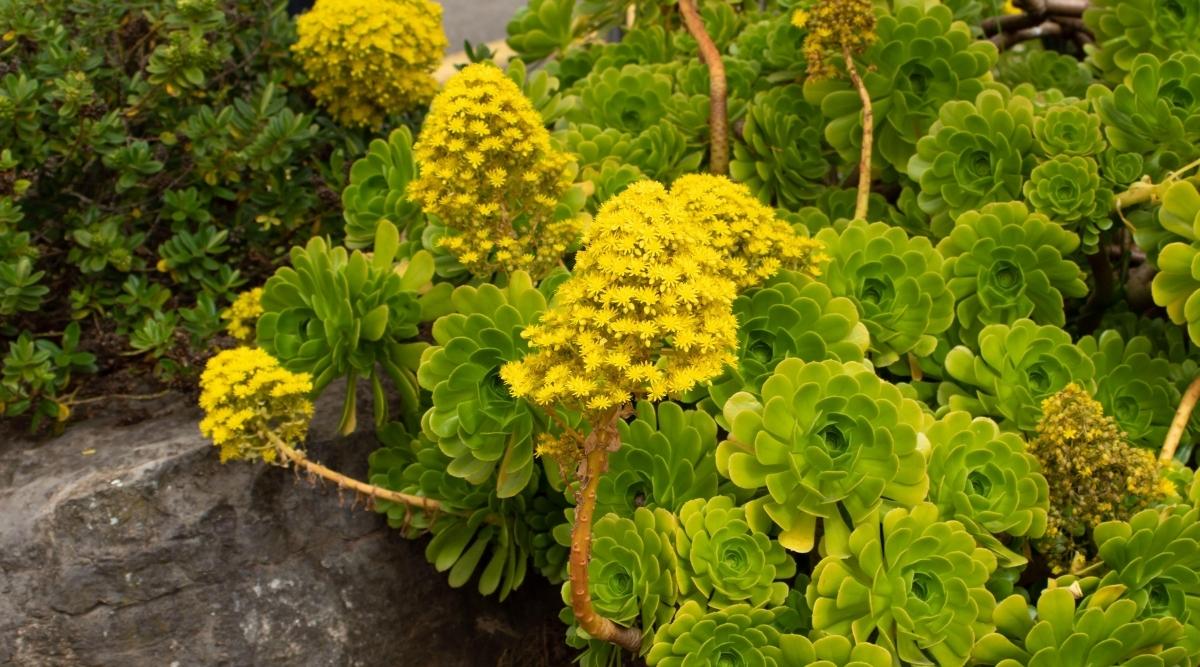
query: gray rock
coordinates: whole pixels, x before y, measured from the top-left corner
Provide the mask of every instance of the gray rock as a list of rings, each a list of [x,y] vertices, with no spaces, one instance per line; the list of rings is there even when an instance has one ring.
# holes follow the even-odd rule
[[[242,463],[218,464],[216,451],[196,430],[197,412],[180,399],[162,406],[153,419],[125,427],[114,416],[73,426],[61,437],[42,443],[0,433],[0,664],[25,667],[70,665],[184,667],[200,665],[447,666],[565,664],[556,591],[535,576],[505,604],[478,595],[470,586],[454,591],[423,557],[424,541],[408,542],[389,529],[379,515],[340,504],[336,490],[314,487],[281,468]],[[332,437],[333,411],[324,406],[309,451],[331,467],[362,478],[374,440],[370,433],[341,440]]]

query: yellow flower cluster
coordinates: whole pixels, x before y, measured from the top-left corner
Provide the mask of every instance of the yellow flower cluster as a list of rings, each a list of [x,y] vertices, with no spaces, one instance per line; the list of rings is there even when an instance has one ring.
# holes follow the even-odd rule
[[[1046,536],[1038,546],[1058,571],[1066,570],[1077,552],[1082,552],[1090,542],[1090,530],[1103,521],[1124,520],[1155,502],[1172,487],[1160,483],[1158,465],[1152,452],[1131,446],[1113,418],[1104,415],[1102,405],[1076,384],[1071,384],[1043,402],[1043,416],[1029,450],[1041,463],[1050,491],[1049,523]]]
[[[817,79],[835,76],[837,69],[830,64],[831,60],[844,61],[844,51],[848,50],[851,54],[860,53],[876,40],[876,19],[871,0],[818,0],[809,8],[799,8],[793,13],[792,22],[796,27],[808,30],[803,49],[808,65],[808,77]]]
[[[226,330],[230,335],[242,342],[251,342],[256,335],[255,327],[257,320],[263,312],[261,301],[263,289],[259,287],[240,293],[229,307],[221,312],[221,318],[227,321]]]
[[[441,22],[441,6],[429,0],[317,0],[313,9],[297,18],[298,41],[291,48],[313,84],[312,93],[338,122],[352,126],[380,126],[387,115],[405,112],[428,103],[437,89],[431,73],[441,64],[447,41]]]
[[[637,182],[602,207],[589,231],[571,277],[559,287],[556,304],[523,333],[537,350],[519,362],[506,363],[501,374],[515,395],[526,397],[543,407],[563,402],[596,413],[621,405],[635,395],[655,400],[682,392],[721,373],[725,365],[733,360],[737,323],[731,307],[739,285],[747,285],[771,266],[760,254],[766,251],[740,235],[746,221],[738,221],[730,205],[743,194],[722,178],[707,182],[716,196],[704,201],[692,189],[705,181],[688,180],[678,189],[688,196],[676,196],[654,181]],[[798,266],[811,258],[817,247],[807,243],[795,253]],[[769,247],[792,247],[782,236],[772,236]],[[756,208],[749,207],[749,221],[755,220]]]
[[[671,196],[677,200],[689,218],[705,232],[708,242],[728,258],[724,268],[739,290],[760,284],[783,268],[800,270],[815,276],[821,263],[827,259],[821,253],[821,243],[797,235],[789,224],[776,218],[773,210],[763,204],[743,185],[719,176],[695,174],[681,177],[672,185]]]
[[[220,461],[261,459],[270,463],[278,457],[276,449],[266,435],[272,433],[291,446],[302,445],[314,407],[309,397],[313,387],[310,375],[293,373],[281,367],[277,360],[259,348],[241,347],[221,352],[208,361],[200,380],[201,394],[199,404],[206,414],[200,423],[201,433],[220,447]]]
[[[438,217],[452,232],[440,241],[476,276],[487,277],[499,270],[510,272],[524,270],[539,278],[559,263],[564,252],[579,234],[579,220],[554,220],[559,198],[570,184],[569,157],[553,148],[541,116],[517,85],[494,65],[481,63],[468,66],[452,77],[434,100],[413,151],[421,167],[420,177],[409,184],[408,194],[428,214]]]

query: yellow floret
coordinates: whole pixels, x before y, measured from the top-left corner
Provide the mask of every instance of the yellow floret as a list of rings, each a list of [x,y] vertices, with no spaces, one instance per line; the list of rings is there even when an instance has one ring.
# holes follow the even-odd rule
[[[255,336],[255,327],[257,320],[263,311],[261,300],[263,289],[258,287],[239,294],[229,308],[221,312],[222,319],[227,320],[226,331],[232,336],[242,342],[251,342]]]
[[[312,81],[312,94],[341,124],[380,126],[386,116],[415,109],[428,103],[437,89],[432,73],[441,63],[447,42],[442,26],[440,5],[429,0],[317,0],[313,9],[297,18],[297,40],[292,49],[302,67]]]
[[[200,379],[201,394],[199,403],[206,415],[200,422],[201,433],[219,447],[221,461],[260,459],[272,463],[277,457],[277,449],[267,435],[272,433],[289,446],[297,447],[302,444],[314,409],[308,395],[312,392],[312,379],[306,374],[293,373],[282,368],[277,360],[259,348],[241,347],[221,352],[209,360]]]
[[[1039,545],[1057,571],[1065,570],[1079,551],[1085,551],[1090,543],[1090,530],[1106,520],[1124,520],[1162,498],[1171,485],[1161,477],[1154,453],[1132,446],[1113,418],[1104,414],[1101,404],[1074,383],[1043,402],[1043,418],[1037,428],[1037,437],[1030,443],[1029,450],[1041,463],[1050,491],[1049,531]]]
[[[808,64],[808,75],[813,78],[825,78],[833,75],[836,71],[830,62],[842,62],[845,49],[852,53],[860,53],[876,40],[876,18],[871,0],[817,0],[814,6],[806,12],[797,11],[792,18],[793,24],[808,29],[803,48]]]
[[[409,187],[408,194],[427,214],[434,215],[447,226],[455,244],[443,239],[443,245],[475,275],[486,278],[499,271],[524,270],[539,278],[559,264],[564,250],[577,240],[582,224],[577,218],[557,219],[557,203],[570,184],[568,156],[552,148],[542,117],[516,84],[494,65],[481,63],[468,66],[451,78],[434,100],[413,151],[421,165],[439,165],[437,170],[425,168]]]

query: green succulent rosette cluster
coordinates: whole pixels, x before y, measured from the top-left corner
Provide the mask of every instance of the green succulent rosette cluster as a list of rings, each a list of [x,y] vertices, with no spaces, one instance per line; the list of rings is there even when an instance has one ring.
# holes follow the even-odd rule
[[[564,494],[554,489],[551,484],[539,484],[539,492],[527,501],[525,512],[520,517],[529,532],[529,547],[531,563],[551,584],[558,584],[568,579],[568,569],[569,547],[559,542],[555,534],[562,532],[569,533],[571,527],[567,519],[566,511],[570,506]]]
[[[725,404],[724,413],[730,436],[717,447],[717,468],[739,488],[755,491],[765,489],[766,493],[745,505],[752,525],[763,530],[774,522],[781,530],[777,539],[790,551],[809,552],[816,546],[817,525],[820,520],[827,540],[844,541],[850,530],[885,502],[909,507],[925,499],[929,486],[923,449],[925,415],[918,402],[903,397],[899,389],[883,380],[862,363],[812,362],[790,359],[782,361],[763,385],[760,399],[749,393],[737,393]]]
[[[656,67],[636,64],[629,64],[619,68],[599,69],[576,85],[580,102],[567,113],[567,119],[574,123],[591,123],[601,127],[612,128],[634,135],[664,120],[667,114],[674,86],[673,78]]]
[[[391,132],[386,141],[378,138],[371,142],[367,154],[353,163],[350,172],[350,183],[342,193],[343,214],[346,224],[346,245],[351,248],[371,247],[374,243],[376,230],[381,220],[388,220],[404,231],[406,236],[419,235],[424,218],[420,206],[406,198],[407,185],[418,176],[418,166],[413,155],[411,131],[406,127],[399,127]]]
[[[985,90],[972,101],[951,101],[941,106],[938,120],[917,143],[916,152],[907,164],[908,175],[919,184],[918,206],[931,216],[932,231],[939,237],[950,231],[953,218],[989,203],[1020,199],[1025,180],[1034,163],[1034,107],[1031,99],[999,90]]]
[[[1188,181],[1180,181],[1170,185],[1162,195],[1162,203],[1157,220],[1162,230],[1184,240],[1168,243],[1163,247],[1157,258],[1158,273],[1154,277],[1151,287],[1152,297],[1155,303],[1165,308],[1171,321],[1177,324],[1186,324],[1190,339],[1200,345],[1200,299],[1196,296],[1200,286],[1200,228],[1200,191]]]
[[[998,604],[993,615],[996,631],[979,639],[972,654],[975,663],[1005,667],[1047,667],[1065,665],[1118,665],[1126,667],[1186,667],[1193,664],[1185,648],[1175,645],[1182,638],[1183,628],[1177,620],[1169,618],[1137,619],[1138,609],[1134,601],[1120,597],[1119,591],[1107,591],[1078,605],[1071,590],[1067,588],[1055,588],[1043,592],[1037,601],[1036,614],[1032,614],[1028,602],[1021,595],[1013,595]]]
[[[763,66],[766,79],[772,83],[788,81],[799,81],[805,79],[806,67],[805,59],[796,56],[801,52],[806,33],[792,24],[790,15],[786,12],[756,21],[747,26],[730,46],[730,53],[739,58],[760,62]]]
[[[261,300],[263,312],[257,323],[257,345],[279,360],[289,371],[310,373],[314,378],[314,393],[318,394],[336,378],[346,378],[348,387],[340,430],[347,434],[355,429],[357,379],[364,378],[372,383],[377,426],[387,421],[387,403],[379,370],[383,370],[392,379],[408,413],[419,405],[415,373],[426,344],[415,340],[420,322],[434,318],[444,310],[448,285],[429,289],[435,263],[430,253],[419,251],[399,269],[393,265],[399,245],[399,232],[390,221],[380,221],[371,258],[358,250],[348,253],[344,247],[332,247],[323,238],[314,238],[305,246],[291,249],[291,267],[282,267],[266,282]]]
[[[996,66],[996,79],[1012,88],[1024,84],[1028,84],[1041,91],[1056,89],[1066,96],[1083,99],[1087,92],[1094,79],[1091,69],[1074,56],[1047,49],[1028,48],[1023,50],[1009,50],[1002,52]]]
[[[962,388],[944,382],[939,389],[939,401],[953,410],[963,410],[977,416],[987,416],[1002,420],[1004,425],[1028,433],[1033,433],[1042,415],[1042,401],[1074,382],[1088,389],[1093,388],[1094,366],[1088,356],[1074,344],[1066,331],[1054,325],[1038,325],[1029,319],[1021,319],[1010,325],[1000,324],[988,325],[981,332],[975,350],[961,345],[949,350],[944,363],[946,374]]]
[[[650,177],[661,182],[671,182],[684,175],[698,171],[704,157],[704,151],[693,143],[680,129],[671,124],[659,124],[648,128],[634,138],[632,157],[635,164]]]
[[[684,504],[678,513],[680,528],[675,535],[675,544],[679,557],[679,594],[681,599],[696,599],[715,609],[723,609],[738,604],[747,604],[756,607],[783,605],[790,589],[786,581],[796,574],[796,564],[785,548],[766,533],[754,530],[746,520],[744,507],[735,506],[732,497],[722,495],[695,499]]]
[[[1098,69],[1110,84],[1120,84],[1132,69],[1138,56],[1147,54],[1163,58],[1182,52],[1200,53],[1200,47],[1195,38],[1200,31],[1200,7],[1191,2],[1174,0],[1091,0],[1083,16],[1084,23],[1096,38],[1096,42],[1087,48],[1090,63]]]
[[[1173,381],[1172,364],[1166,359],[1160,357],[1151,339],[1139,336],[1126,340],[1118,331],[1106,330],[1097,337],[1090,336],[1079,339],[1077,346],[1092,362],[1095,368],[1096,390],[1093,397],[1103,406],[1105,414],[1113,417],[1132,443],[1144,447],[1155,449],[1161,446],[1174,415],[1181,394]]]
[[[1101,232],[1108,230],[1113,224],[1110,214],[1113,206],[1113,192],[1106,187],[1099,174],[1099,166],[1093,158],[1059,155],[1043,162],[1033,168],[1023,188],[1025,198],[1034,210],[1077,232],[1081,238],[1084,251],[1089,254],[1097,252]]]
[[[570,0],[530,0],[512,16],[507,26],[507,44],[520,56],[531,61],[543,59],[557,52],[565,51],[571,44],[575,37],[574,28],[574,2]]]
[[[638,401],[634,420],[617,424],[622,446],[610,455],[608,469],[598,482],[596,508],[599,515],[611,513],[631,518],[638,507],[662,508],[675,513],[689,500],[716,496],[719,480],[716,468],[715,453],[717,445],[716,424],[708,414],[697,410],[685,410],[677,403],[665,401],[656,405],[646,401]]]
[[[816,110],[805,101],[801,87],[795,84],[775,87],[758,94],[749,107],[740,136],[735,138],[729,175],[735,180],[744,183],[761,201],[780,207],[797,208],[815,197],[831,168],[822,153],[821,127]]]
[[[1079,247],[1079,238],[1040,213],[1033,213],[1021,202],[992,203],[977,211],[969,211],[959,216],[951,233],[939,242],[937,249],[945,258],[944,269],[947,284],[955,300],[955,329],[958,339],[973,346],[984,327],[991,324],[1011,324],[1024,317],[1036,322],[1061,326],[1065,324],[1064,299],[1084,297],[1087,293],[1086,274],[1068,257]]]
[[[1120,590],[1121,596],[1137,603],[1138,619],[1175,619],[1184,625],[1185,638],[1180,644],[1188,650],[1192,661],[1200,660],[1200,509],[1181,504],[1169,507],[1143,510],[1126,521],[1110,521],[1095,527],[1094,538],[1097,548],[1097,560],[1105,571],[1096,577],[1080,581],[1081,587],[1095,597],[1102,597],[1107,591]]]
[[[990,551],[977,545],[974,537],[957,521],[941,521],[936,506],[922,502],[911,509],[895,508],[880,516],[879,510],[859,523],[850,536],[847,554],[829,554],[817,564],[807,596],[813,611],[814,636],[839,635],[860,642],[871,642],[888,649],[898,664],[964,665],[978,639],[992,631],[991,619],[995,601],[985,585],[998,563]]]
[[[638,508],[631,519],[609,514],[595,521],[592,530],[591,559],[588,564],[590,596],[596,612],[616,623],[627,626],[635,625],[645,632],[643,650],[648,646],[656,628],[670,620],[675,608],[678,592],[675,579],[679,561],[673,546],[679,523],[672,513],[663,509]],[[562,600],[567,606],[559,616],[569,626],[568,643],[578,648],[587,647],[582,660],[583,664],[603,664],[618,651],[612,644],[592,639],[574,623],[574,617],[570,607],[570,580],[562,585]]]
[[[925,357],[935,350],[938,335],[949,329],[954,319],[954,299],[943,277],[943,259],[927,238],[910,236],[902,229],[881,223],[854,221],[840,230],[832,228],[823,230],[814,237],[822,243],[830,261],[824,268],[821,279],[835,296],[848,298],[856,304],[862,322],[869,332],[871,360],[881,366],[890,365],[907,353]]]
[[[522,495],[507,499],[497,497],[494,483],[475,485],[445,472],[449,461],[437,445],[421,436],[413,438],[398,423],[390,423],[376,432],[383,446],[369,457],[369,482],[379,487],[435,500],[441,508],[435,512],[426,512],[386,500],[375,500],[375,510],[386,515],[389,525],[402,530],[410,538],[427,532],[433,535],[425,550],[426,559],[440,572],[446,572],[450,586],[459,588],[476,576],[478,591],[484,595],[498,594],[502,601],[524,581],[530,560],[532,536],[524,518],[531,508],[537,489],[532,487]]]
[[[1048,157],[1060,156],[1077,157],[1096,156],[1107,147],[1101,128],[1101,121],[1097,115],[1088,111],[1083,103],[1061,103],[1051,105],[1035,118],[1034,132],[1038,147],[1042,154]]]
[[[437,319],[432,328],[433,345],[423,352],[417,378],[421,387],[432,393],[432,405],[421,420],[422,429],[452,460],[447,471],[477,485],[494,476],[500,498],[518,494],[535,478],[534,444],[537,434],[545,430],[536,407],[512,395],[498,374],[505,363],[522,359],[530,347],[521,334],[525,327],[536,322],[546,308],[546,299],[534,286],[528,273],[515,271],[504,288],[491,284],[456,287],[450,299],[454,312]]]
[[[927,0],[895,0],[890,11],[880,10],[877,17],[875,42],[857,59],[863,82],[871,97],[875,123],[875,164],[888,166],[901,173],[911,173],[910,159],[917,151],[918,140],[933,126],[943,105],[954,100],[973,100],[988,87],[991,69],[997,59],[997,51],[993,44],[975,38],[967,24],[955,20],[952,11],[941,3]],[[861,103],[847,76],[808,80],[805,86],[805,96],[829,120],[825,127],[825,138],[847,164],[858,164],[862,138]]]
[[[584,181],[590,182],[594,190],[593,202],[603,202],[619,193],[630,184],[647,177],[639,168],[632,164],[634,149],[633,138],[627,133],[612,127],[603,128],[589,123],[574,124],[556,136],[568,152],[573,153],[581,166],[579,177]]]
[[[754,608],[744,603],[709,612],[700,602],[686,601],[676,612],[671,622],[659,629],[646,657],[649,667],[699,667],[703,665],[745,665],[749,667],[788,667],[792,665],[808,665],[813,654],[811,643],[803,635],[784,633],[778,627],[779,609]]]
[[[928,471],[930,482],[929,501],[936,505],[942,518],[959,521],[983,544],[1006,560],[1008,566],[1023,565],[1025,560],[1002,546],[994,536],[1003,534],[1015,537],[1039,538],[1046,532],[1049,490],[1038,460],[1028,453],[1024,440],[1017,434],[1001,431],[994,421],[986,418],[973,418],[965,412],[952,411],[939,419],[926,433],[930,443]]]
[[[739,322],[737,360],[723,375],[711,382],[707,389],[714,410],[718,413],[729,397],[740,391],[756,392],[781,360],[793,357],[807,361],[864,361],[870,338],[865,324],[861,323],[856,305],[847,297],[835,297],[823,283],[809,280],[792,272],[785,271],[772,278],[765,287],[741,295],[734,301],[734,312]]]
[[[1088,98],[1105,125],[1105,134],[1112,146],[1120,151],[1136,153],[1144,156],[1146,173],[1157,180],[1167,172],[1200,157],[1200,54],[1177,53],[1168,57],[1142,54],[1132,60],[1130,72],[1123,82],[1111,89],[1101,85],[1094,85],[1089,89]]]

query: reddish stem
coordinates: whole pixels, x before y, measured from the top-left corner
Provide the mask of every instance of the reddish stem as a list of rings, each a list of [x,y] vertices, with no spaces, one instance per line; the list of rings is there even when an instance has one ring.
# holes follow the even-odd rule
[[[727,175],[729,166],[729,128],[727,112],[727,82],[725,68],[718,49],[706,29],[697,9],[695,0],[679,0],[678,5],[688,31],[697,40],[701,60],[708,68],[710,76],[710,172],[719,175]]]
[[[581,477],[582,486],[577,496],[569,562],[570,593],[572,610],[579,626],[593,638],[609,642],[636,653],[641,649],[642,633],[639,629],[622,627],[602,616],[594,609],[590,595],[589,578],[589,566],[591,551],[591,532],[599,479],[607,468],[607,459],[610,449],[620,444],[616,424],[618,415],[614,413],[601,424],[596,426],[584,442],[585,455]]]

